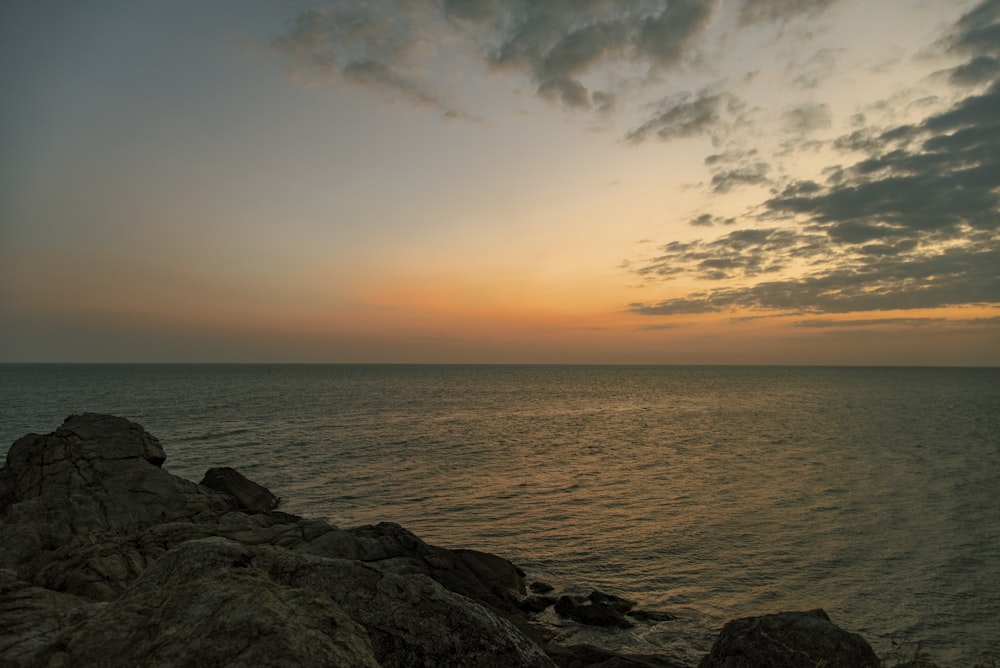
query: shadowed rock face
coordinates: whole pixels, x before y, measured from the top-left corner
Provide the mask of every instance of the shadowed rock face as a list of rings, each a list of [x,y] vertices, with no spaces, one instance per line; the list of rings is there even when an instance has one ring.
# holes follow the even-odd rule
[[[800,668],[804,666],[824,666],[828,668],[878,668],[881,664],[871,647],[860,635],[850,633],[833,624],[823,609],[807,612],[787,612],[764,616],[743,618],[731,621],[725,625],[710,652],[701,662],[699,668],[753,668],[761,666],[776,668]]]

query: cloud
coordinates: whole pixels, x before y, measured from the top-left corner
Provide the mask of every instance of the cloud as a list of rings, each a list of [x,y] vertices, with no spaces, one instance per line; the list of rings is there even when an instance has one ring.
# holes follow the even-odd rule
[[[513,73],[529,79],[536,95],[564,109],[606,115],[620,108],[620,92],[650,91],[670,71],[703,69],[712,24],[722,0],[644,0],[640,3],[605,0],[414,0],[404,3],[387,0],[370,0],[361,4],[350,0],[313,0],[318,6],[292,13],[285,33],[271,41],[270,48],[291,60],[293,75],[326,85],[343,79],[390,93],[393,99],[440,111],[444,117],[477,120],[456,101],[430,83],[437,65],[433,57],[438,44],[473,57],[488,71]],[[733,92],[705,91],[665,96],[650,117],[626,135],[626,142],[635,143],[650,139],[671,140],[709,132],[738,112],[739,100]],[[745,26],[816,13],[837,0],[743,0],[737,7],[740,25]],[[814,82],[832,67],[833,51],[825,48],[808,60],[810,78]]]
[[[762,185],[769,182],[768,174],[770,167],[766,162],[754,162],[756,163],[742,165],[733,169],[721,170],[714,174],[711,181],[711,190],[715,193],[726,193],[737,187],[745,185]]]
[[[448,18],[473,24],[480,30],[480,40],[488,45],[484,50],[485,62],[493,69],[525,73],[535,84],[537,93],[568,108],[587,109],[593,106],[607,106],[607,91],[600,91],[602,97],[584,82],[584,76],[615,64],[639,67],[651,72],[676,66],[688,58],[710,21],[719,0],[678,0],[636,3],[616,3],[599,0],[533,2],[523,0],[508,2],[445,2],[442,9]]]
[[[947,39],[949,49],[958,53],[976,55],[985,53],[995,55],[1000,54],[1000,0],[985,0],[961,17],[956,23],[952,32]]]
[[[749,278],[782,271],[787,263],[795,259],[811,258],[826,252],[826,238],[817,234],[805,234],[792,229],[776,228],[735,230],[713,241],[672,242],[661,247],[660,254],[634,269],[636,273],[648,277],[668,278],[681,274],[691,275],[701,280],[716,281],[737,278]]]
[[[393,93],[412,105],[436,109],[447,119],[477,120],[441,97],[417,74],[414,66],[433,50],[430,30],[434,27],[433,14],[426,3],[416,2],[390,6],[377,2],[367,3],[333,2],[328,7],[307,9],[294,15],[286,34],[271,41],[270,48],[291,58],[293,75],[324,83],[332,82],[341,77],[358,84],[379,88]]]
[[[995,269],[1000,264],[1000,250],[993,249],[977,253],[954,252],[915,260],[911,259],[828,268],[813,274],[793,279],[760,282],[749,286],[720,288],[698,296],[667,299],[654,304],[632,304],[633,312],[649,315],[673,315],[679,313],[706,313],[738,309],[816,313],[835,313],[930,308],[952,305],[1000,303],[1000,280]]]
[[[651,137],[666,140],[693,136],[709,132],[719,125],[721,114],[725,103],[734,99],[728,94],[711,92],[707,89],[703,89],[693,96],[689,93],[683,93],[666,98],[659,103],[657,111],[643,124],[629,132],[625,138],[628,143],[639,143]]]
[[[794,133],[805,134],[813,132],[817,130],[830,128],[832,124],[832,113],[828,104],[822,103],[818,104],[805,104],[788,110],[782,114],[782,119],[787,130]]]
[[[928,317],[912,318],[897,317],[891,318],[851,319],[838,320],[825,318],[809,319],[793,323],[798,327],[821,328],[850,328],[877,327],[889,325],[891,326],[918,327],[949,322],[944,318],[932,318]]]
[[[839,49],[826,48],[818,51],[804,63],[793,63],[789,65],[789,71],[797,72],[790,82],[795,86],[806,89],[816,89],[822,80],[827,78],[834,72],[837,58],[843,50]]]
[[[327,0],[321,7],[301,11],[292,16],[287,33],[271,41],[271,48],[293,60],[293,73],[327,83],[344,74],[356,82],[391,90],[416,105],[440,108],[455,115],[456,110],[430,88],[419,65],[429,60],[419,52],[441,41],[473,47],[486,69],[521,74],[533,82],[536,94],[567,109],[606,113],[615,106],[616,96],[609,84],[622,77],[614,68],[628,72],[628,77],[645,80],[697,58],[699,42],[713,18],[720,0],[651,0],[643,2],[610,2],[606,0],[508,0],[416,0],[406,3],[378,0],[361,3],[344,0]],[[594,77],[604,78],[603,85],[595,86]]]
[[[716,289],[630,306],[634,312],[652,316],[733,311],[832,313],[927,308],[973,304],[1000,305],[1000,137],[1000,78],[996,77],[982,91],[963,96],[947,110],[928,115],[916,122],[887,128],[862,127],[832,143],[835,148],[864,154],[851,165],[828,168],[825,183],[809,180],[787,182],[757,207],[755,219],[767,227],[733,231],[716,239],[665,244],[655,256],[633,264],[633,271],[643,276],[667,280],[685,276],[718,282]],[[986,38],[1000,21],[1000,1],[983,2],[959,20],[949,37],[952,50],[966,53],[969,64],[981,56],[974,48],[1000,49]],[[815,128],[826,112],[817,107],[801,108],[794,121],[802,129]],[[711,213],[697,219],[712,222]]]
[[[740,22],[745,25],[768,21],[786,20],[793,17],[804,14],[811,14],[819,12],[834,4],[838,0],[744,0],[740,13]]]
[[[690,220],[689,225],[697,227],[712,227],[716,225],[723,225],[728,226],[736,223],[736,219],[732,217],[724,217],[718,216],[708,213],[704,213]]]

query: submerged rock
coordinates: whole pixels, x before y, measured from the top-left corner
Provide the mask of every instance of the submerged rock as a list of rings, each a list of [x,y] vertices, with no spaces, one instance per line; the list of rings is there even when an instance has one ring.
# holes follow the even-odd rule
[[[563,617],[568,618],[583,624],[602,627],[629,628],[633,626],[632,622],[625,618],[623,614],[613,602],[601,600],[582,600],[576,597],[564,595],[558,599],[554,606],[556,613]]]
[[[699,668],[753,668],[764,666],[775,668],[800,668],[806,666],[824,666],[828,668],[878,668],[881,664],[871,647],[860,635],[847,632],[831,622],[825,611],[817,609],[807,612],[787,612],[732,620],[724,626],[710,652],[699,664]]]
[[[540,581],[533,581],[529,586],[530,591],[537,594],[547,594],[554,591],[555,587],[548,583]]]

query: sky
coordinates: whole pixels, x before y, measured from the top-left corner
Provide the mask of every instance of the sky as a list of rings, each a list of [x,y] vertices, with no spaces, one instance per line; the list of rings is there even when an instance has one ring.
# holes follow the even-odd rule
[[[369,0],[174,0],[163,2],[5,0],[0,12],[0,362],[285,362],[1000,365],[1000,0]]]

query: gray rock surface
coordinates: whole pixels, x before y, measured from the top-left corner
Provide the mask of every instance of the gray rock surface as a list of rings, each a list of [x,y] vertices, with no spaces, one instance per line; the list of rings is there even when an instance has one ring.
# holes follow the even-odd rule
[[[764,665],[773,668],[800,668],[806,666],[823,666],[827,668],[877,668],[882,664],[868,643],[860,635],[847,632],[831,622],[825,611],[818,609],[806,612],[787,612],[732,620],[724,626],[710,652],[699,664],[699,668],[756,668]]]

